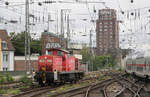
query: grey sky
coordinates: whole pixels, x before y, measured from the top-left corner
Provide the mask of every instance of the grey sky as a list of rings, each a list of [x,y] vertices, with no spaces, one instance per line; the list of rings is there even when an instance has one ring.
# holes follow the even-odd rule
[[[92,28],[94,30],[93,24],[90,21],[92,15],[92,18],[96,19],[98,18],[97,14],[94,18],[93,8],[94,6],[97,11],[100,9],[107,7],[114,9],[118,10],[117,11],[118,20],[124,21],[122,22],[124,23],[120,23],[120,46],[123,48],[127,48],[132,47],[130,48],[137,47],[134,49],[138,49],[144,44],[143,48],[148,47],[149,47],[150,44],[147,42],[150,40],[149,36],[144,33],[148,33],[150,29],[149,20],[149,18],[147,18],[150,14],[147,10],[150,9],[150,4],[150,0],[133,0],[134,2],[135,3],[130,3],[131,0],[87,0],[90,1],[105,1],[106,3],[105,5],[96,3],[97,4],[60,4],[43,4],[42,6],[38,6],[37,2],[31,5],[30,6],[30,13],[34,14],[38,19],[39,20],[36,24],[35,26],[31,26],[31,33],[37,33],[37,36],[34,37],[40,36],[41,32],[45,29],[47,29],[47,23],[43,21],[43,15],[44,17],[44,21],[47,21],[48,15],[49,14],[51,15],[51,19],[56,21],[50,23],[50,31],[56,33],[57,29],[57,14],[58,16],[58,32],[60,32],[60,9],[71,9],[70,16],[71,21],[70,22],[70,27],[71,31],[72,41],[77,42],[84,42],[88,43],[89,37],[89,30]],[[0,11],[2,14],[1,13],[0,17],[3,17],[8,20],[14,19],[19,21],[22,20],[16,24],[5,24],[6,21],[0,22],[0,29],[4,28],[11,32],[15,31],[16,32],[24,31],[24,6],[6,7],[4,3],[6,1],[10,2],[10,6],[12,5],[19,4],[25,1],[26,0],[0,0]],[[129,18],[126,16],[132,12],[132,9],[134,13],[135,11],[138,13],[138,9],[146,7],[149,6],[148,8],[142,9],[140,10],[141,15],[140,19],[134,19],[135,17],[134,16]],[[95,44],[95,32],[93,32],[93,41]],[[43,1],[45,0],[30,0],[36,2]],[[121,14],[121,10],[125,12],[125,15]],[[84,37],[83,36],[81,36],[86,34],[88,36]],[[71,1],[69,0],[60,0],[63,1]],[[87,21],[83,21],[83,19],[87,19]],[[144,30],[145,24],[147,28]],[[133,10],[133,9],[137,9],[137,10]],[[71,0],[74,1],[76,0]],[[79,33],[82,32],[84,33]]]

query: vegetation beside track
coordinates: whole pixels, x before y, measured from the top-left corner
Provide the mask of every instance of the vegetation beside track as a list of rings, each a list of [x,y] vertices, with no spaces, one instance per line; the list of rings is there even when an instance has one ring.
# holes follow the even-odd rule
[[[14,95],[18,94],[26,89],[27,89],[33,86],[32,80],[30,77],[29,79],[27,75],[22,76],[18,82],[14,82],[13,77],[12,76],[8,74],[9,75],[4,76],[6,75],[0,75],[0,95]]]
[[[49,93],[49,97],[52,97],[50,96],[56,93],[59,93],[70,90],[72,89],[86,86],[92,83],[93,83],[107,79],[109,79],[112,77],[108,75],[110,74],[108,73],[111,73],[111,71],[97,71],[93,72],[90,72],[84,75],[86,76],[81,80],[80,79],[77,83],[71,84],[69,83],[61,86],[59,87],[55,90],[50,91]],[[19,81],[20,81],[21,84],[16,88],[10,88],[12,89],[7,88],[6,90],[6,88],[1,90],[0,93],[1,94],[13,95],[20,94],[20,93],[28,90],[33,89],[36,87],[35,84],[32,84],[32,79],[28,78],[25,74],[25,76],[22,76]],[[118,73],[117,71],[114,72]]]
[[[15,95],[20,93],[22,91],[19,89],[15,89],[11,88],[13,89],[1,89],[0,92],[1,96],[3,94],[7,95],[5,94],[10,95]]]
[[[5,83],[14,82],[14,78],[12,77],[13,76],[8,73],[4,75],[0,75],[0,85]]]
[[[85,75],[84,79],[76,83],[72,84],[66,84],[60,87],[55,90],[51,91],[50,92],[48,96],[48,97],[52,97],[54,94],[63,92],[77,88],[78,88],[90,85],[90,84],[100,81],[111,78],[110,76],[105,75],[101,73],[92,73]]]

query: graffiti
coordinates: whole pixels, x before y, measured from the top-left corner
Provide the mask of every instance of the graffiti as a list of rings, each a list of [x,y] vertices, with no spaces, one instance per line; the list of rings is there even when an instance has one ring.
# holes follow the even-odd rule
[[[47,43],[46,45],[46,49],[53,48],[61,48],[61,45],[58,43]]]

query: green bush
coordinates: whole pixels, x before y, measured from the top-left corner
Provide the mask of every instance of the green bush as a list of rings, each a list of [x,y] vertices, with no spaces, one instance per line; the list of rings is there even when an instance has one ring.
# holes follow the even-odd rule
[[[0,94],[7,94],[7,91],[3,89],[0,89]]]
[[[8,73],[7,75],[6,73],[6,78],[7,82],[13,82],[14,80],[15,79],[11,76],[13,75],[11,75]]]
[[[25,75],[21,77],[19,81],[25,84],[26,85],[32,85],[32,79],[28,78],[28,77],[29,76]]]
[[[6,83],[7,80],[5,79],[7,78],[2,75],[0,75],[0,84]]]

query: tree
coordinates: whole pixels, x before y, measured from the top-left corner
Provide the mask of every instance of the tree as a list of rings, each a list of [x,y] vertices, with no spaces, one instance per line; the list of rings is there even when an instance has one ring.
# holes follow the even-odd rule
[[[32,39],[31,42],[31,53],[37,53],[41,55],[42,53],[42,48],[41,39],[37,40],[39,39]]]
[[[89,48],[85,47],[84,47],[83,48],[80,52],[80,53],[82,56],[82,62],[85,63],[89,62],[90,58],[90,53]]]
[[[96,70],[104,68],[110,68],[114,67],[117,63],[116,62],[112,56],[95,56],[94,61],[93,59],[93,64],[94,70]]]
[[[24,55],[25,47],[25,32],[18,33],[16,34],[15,32],[11,32],[13,33],[10,33],[10,38],[13,45],[15,49],[15,54],[16,56],[20,56]],[[33,53],[37,53],[41,54],[41,39],[37,40],[39,39],[31,39],[31,45],[30,43],[31,51],[31,55]]]
[[[13,33],[10,33],[10,38],[13,45],[15,49],[15,55],[19,55],[17,56],[21,55],[25,55],[24,54],[25,46],[24,48],[25,42],[25,37],[24,39],[25,33],[23,32],[15,34],[15,32],[11,32]]]
[[[83,48],[80,52],[81,55],[82,53],[82,62],[85,63],[89,63],[90,59],[90,57],[91,57],[93,65],[93,70],[97,70],[100,69],[107,67],[105,68],[110,68],[114,67],[117,63],[114,56],[109,55],[101,56],[92,56],[94,55],[90,56],[90,52],[88,47],[83,47]],[[91,66],[89,66],[89,70],[91,70]]]

